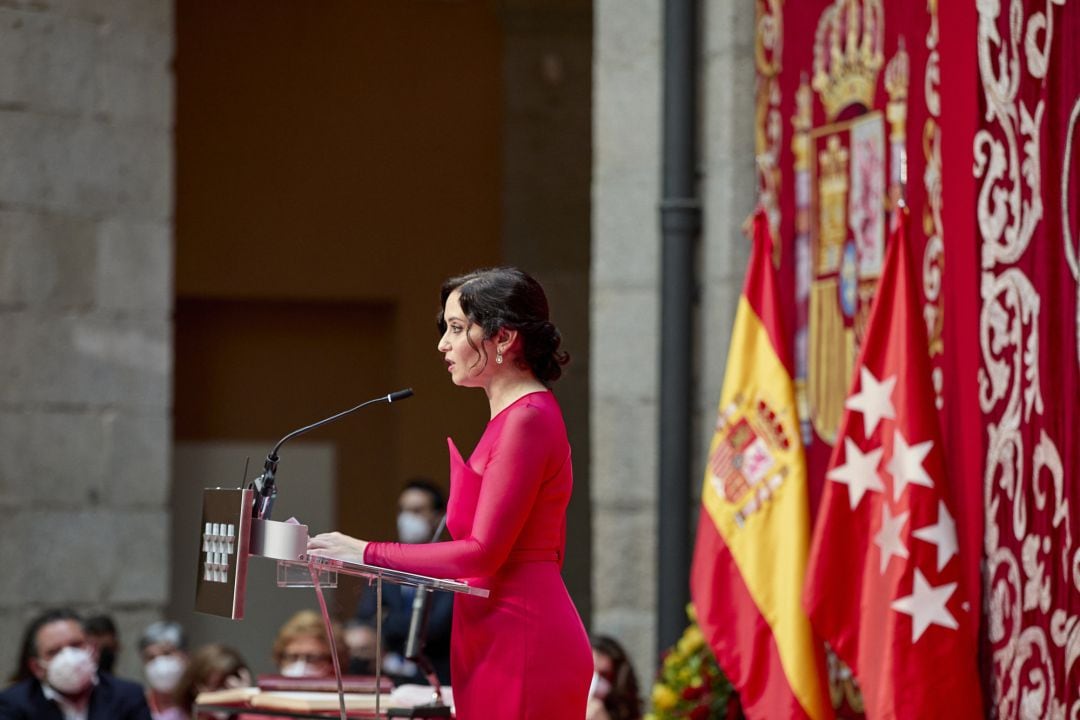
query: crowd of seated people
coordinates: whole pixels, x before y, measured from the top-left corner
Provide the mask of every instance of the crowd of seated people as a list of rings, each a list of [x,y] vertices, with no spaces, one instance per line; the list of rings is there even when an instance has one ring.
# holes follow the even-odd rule
[[[142,683],[118,678],[111,673],[121,645],[114,624],[101,616],[88,623],[68,609],[54,609],[40,615],[26,626],[9,686],[0,693],[0,720],[214,720],[220,716],[209,712],[193,719],[190,714],[200,693],[255,686],[256,678],[241,654],[224,644],[209,643],[191,651],[183,628],[176,622],[160,621],[148,625],[139,637],[138,648],[143,670]],[[350,655],[345,632],[339,623],[332,623],[333,648],[320,613],[304,609],[283,624],[268,652],[281,678],[333,678],[335,646],[343,674],[362,660]],[[636,720],[641,717],[637,683],[624,650],[611,638],[599,637],[593,643],[596,667],[589,711],[589,720]]]

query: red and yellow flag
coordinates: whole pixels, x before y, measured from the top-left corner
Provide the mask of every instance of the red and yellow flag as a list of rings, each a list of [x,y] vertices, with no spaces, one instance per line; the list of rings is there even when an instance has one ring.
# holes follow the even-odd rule
[[[726,675],[737,690],[748,718],[832,718],[824,677],[824,660],[800,601],[806,569],[810,527],[805,462],[792,378],[781,328],[769,222],[760,208],[753,221],[753,244],[743,292],[737,310],[715,433],[709,452],[691,576],[691,592],[700,626]]]

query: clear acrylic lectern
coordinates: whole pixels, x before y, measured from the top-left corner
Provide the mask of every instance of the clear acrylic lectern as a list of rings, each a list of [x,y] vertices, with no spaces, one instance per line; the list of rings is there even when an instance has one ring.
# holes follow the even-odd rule
[[[308,527],[295,522],[280,522],[252,518],[254,491],[250,489],[205,489],[201,527],[201,552],[196,587],[196,611],[232,619],[243,619],[247,565],[250,555],[279,561],[278,586],[313,587],[318,595],[329,637],[333,644],[322,588],[336,586],[336,573],[365,578],[375,585],[377,602],[376,647],[382,647],[382,586],[384,582],[413,586],[425,591],[439,590],[487,598],[490,591],[457,581],[430,577],[329,557],[307,556]],[[375,717],[383,717],[380,705],[381,687],[381,655],[376,652]],[[340,695],[340,671],[335,650],[335,670],[338,677]],[[342,701],[342,718],[346,712]]]

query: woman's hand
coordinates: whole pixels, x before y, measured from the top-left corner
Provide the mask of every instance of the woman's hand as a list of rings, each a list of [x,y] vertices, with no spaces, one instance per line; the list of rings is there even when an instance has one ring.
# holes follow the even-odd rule
[[[339,532],[328,532],[309,538],[307,546],[308,554],[314,556],[330,557],[350,562],[363,564],[364,560],[364,552],[369,542],[345,535]]]

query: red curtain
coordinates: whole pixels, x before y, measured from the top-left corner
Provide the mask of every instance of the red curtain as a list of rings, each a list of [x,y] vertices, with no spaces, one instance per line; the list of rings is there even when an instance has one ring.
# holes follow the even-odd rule
[[[815,508],[832,448],[828,420],[835,416],[829,358],[842,358],[857,347],[875,273],[862,271],[857,202],[858,166],[875,173],[873,161],[859,161],[850,144],[876,111],[881,114],[884,186],[891,197],[903,194],[911,210],[911,246],[921,267],[924,311],[961,548],[970,587],[982,588],[982,664],[987,706],[994,717],[1080,717],[1080,386],[1080,3],[1075,0],[966,0],[905,3],[870,0],[758,0],[757,148],[762,198],[777,237],[783,306],[800,385],[812,502]],[[847,229],[829,228],[836,157],[848,162]],[[858,101],[860,78],[876,70],[871,93]],[[845,277],[844,251],[854,245],[857,269]],[[827,156],[828,134],[839,135],[838,152]]]

